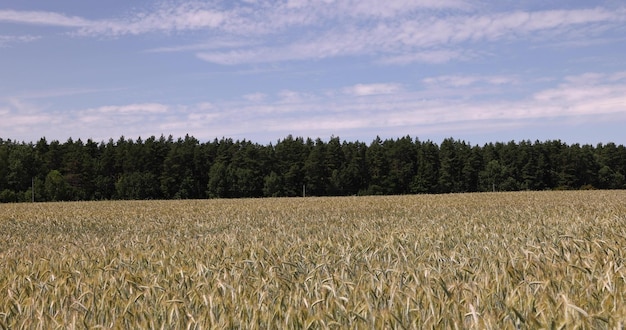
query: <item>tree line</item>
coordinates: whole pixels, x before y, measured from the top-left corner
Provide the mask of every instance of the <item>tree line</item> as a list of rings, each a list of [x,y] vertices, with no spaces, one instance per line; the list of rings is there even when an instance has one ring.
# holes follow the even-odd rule
[[[133,140],[120,137],[117,141],[99,142],[68,139],[63,143],[42,138],[34,144],[0,139],[0,202],[132,199],[181,199],[298,196],[305,194],[319,196],[439,193],[563,189],[626,189],[626,147],[612,143],[593,145],[566,144],[559,140],[488,143],[480,147],[447,137],[440,144],[409,137],[383,140],[377,136],[371,143],[344,141],[334,136],[327,140],[288,136],[266,146],[246,140],[218,139],[203,143],[188,134],[183,139],[164,136]]]

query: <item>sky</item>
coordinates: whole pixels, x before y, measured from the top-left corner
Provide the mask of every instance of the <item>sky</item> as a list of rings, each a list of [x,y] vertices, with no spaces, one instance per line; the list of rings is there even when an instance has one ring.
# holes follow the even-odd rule
[[[409,136],[438,143],[450,137],[476,145],[492,142],[560,140],[568,144],[626,143],[626,3],[622,0],[595,1],[565,0],[229,0],[184,1],[134,0],[1,0],[0,5],[0,138],[30,142],[75,139],[102,141],[163,135],[178,138],[188,134],[204,142],[223,137],[269,144],[290,135],[315,138],[370,142],[378,136],[383,139]]]

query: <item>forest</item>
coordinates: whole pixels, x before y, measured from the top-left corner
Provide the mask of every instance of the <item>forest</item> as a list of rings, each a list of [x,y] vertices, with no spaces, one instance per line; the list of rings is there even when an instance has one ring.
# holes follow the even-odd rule
[[[268,145],[227,138],[202,143],[193,136],[176,139],[164,136],[133,140],[121,137],[116,141],[100,142],[69,139],[65,142],[41,140],[28,143],[0,139],[0,202],[9,202],[144,199],[183,199],[308,196],[377,195],[498,191],[567,189],[626,189],[626,147],[612,143],[593,145],[567,144],[559,140],[490,143],[480,146],[449,138],[438,144],[430,140],[424,141],[409,136],[392,139],[375,138],[371,143],[344,141],[334,135],[327,140],[288,136]]]

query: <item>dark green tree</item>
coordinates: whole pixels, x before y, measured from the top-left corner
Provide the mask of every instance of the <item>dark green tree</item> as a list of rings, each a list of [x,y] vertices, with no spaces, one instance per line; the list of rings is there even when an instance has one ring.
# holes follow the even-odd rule
[[[345,162],[345,157],[339,137],[331,137],[331,138],[325,147],[325,159],[324,166],[327,170],[323,171],[329,176],[326,183],[325,193],[332,196],[345,194],[346,186],[342,172]]]
[[[481,185],[483,191],[498,191],[505,190],[501,187],[505,181],[507,177],[507,172],[506,167],[500,164],[499,160],[490,160],[487,164],[484,170],[479,173]]]
[[[483,161],[482,150],[480,147],[476,146],[469,149],[469,146],[465,146],[464,151],[465,156],[463,164],[462,173],[463,182],[462,185],[462,190],[466,192],[474,192],[478,191],[479,187],[479,178],[480,172],[483,167]]]
[[[411,187],[411,193],[435,193],[437,190],[438,181],[439,173],[438,175],[439,161],[439,147],[430,140],[425,142],[416,142],[417,148],[417,167],[416,174],[412,180]]]
[[[95,166],[94,190],[93,198],[97,200],[117,198],[115,184],[118,178],[122,174],[116,166],[117,161],[116,158],[116,146],[113,140],[109,139],[108,143],[101,142],[98,147],[99,158],[94,162]]]
[[[152,173],[146,172],[134,172],[130,173],[125,173],[119,178],[115,184],[117,197],[121,199],[129,199],[134,200],[151,199],[157,196],[159,188],[157,179]]]
[[[211,167],[209,173],[209,180],[207,185],[207,189],[206,193],[209,198],[231,198],[231,189],[232,181],[227,170],[227,165],[220,161],[216,161]]]
[[[32,144],[23,144],[13,144],[9,149],[8,159],[7,184],[7,189],[12,190],[18,197],[18,201],[31,201],[31,196],[27,196],[30,191],[33,180],[37,173],[39,166],[38,162],[35,156],[34,147]]]
[[[375,195],[381,195],[387,193],[388,189],[386,189],[385,185],[389,169],[388,159],[386,159],[385,151],[382,140],[377,136],[375,140],[372,141],[366,152],[368,175],[370,179],[366,194]]]
[[[281,141],[279,141],[273,149],[273,153],[271,159],[272,164],[269,172],[274,172],[281,177],[282,186],[276,196],[300,196],[302,192],[302,188],[305,183],[305,173],[304,166],[310,152],[314,146],[313,142],[306,143],[302,137],[294,138],[290,135]]]
[[[367,188],[367,184],[369,180],[366,155],[367,147],[366,143],[356,142],[344,142],[342,147],[345,161],[340,171],[340,179],[343,190],[343,194],[350,195],[363,194]]]
[[[461,192],[463,191],[463,159],[461,153],[461,147],[462,143],[451,138],[444,139],[440,147],[439,158],[440,168],[439,166],[438,192],[442,193]]]
[[[66,182],[65,177],[57,170],[51,170],[47,175],[45,179],[45,191],[46,199],[50,201],[62,201],[66,200],[70,197],[69,193],[71,189],[70,185]]]
[[[187,134],[183,140],[179,138],[176,142],[172,144],[166,157],[163,162],[163,169],[160,176],[161,186],[161,193],[166,198],[197,198],[204,197],[204,188],[201,189],[200,184],[195,178],[200,176],[201,169],[198,168],[202,161],[197,158],[197,150],[199,146],[199,141]]]
[[[406,136],[396,140],[387,140],[383,143],[386,153],[385,157],[388,164],[388,172],[384,182],[387,192],[391,194],[406,194],[410,192],[411,188],[411,183],[417,172],[417,149],[410,136]]]
[[[308,195],[322,196],[327,195],[327,188],[329,184],[329,168],[326,163],[326,145],[319,137],[315,142],[314,146],[310,152],[304,165],[304,170],[306,190]]]
[[[269,175],[265,176],[264,180],[263,195],[269,197],[280,197],[283,192],[283,177],[279,176],[279,175],[272,171]]]

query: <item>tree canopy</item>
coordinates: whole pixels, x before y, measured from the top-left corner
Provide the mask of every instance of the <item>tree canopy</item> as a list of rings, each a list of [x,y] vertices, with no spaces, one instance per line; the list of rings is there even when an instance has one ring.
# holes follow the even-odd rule
[[[0,202],[31,202],[34,187],[35,201],[126,199],[183,199],[300,196],[305,189],[307,195],[328,196],[386,194],[443,193],[490,191],[565,189],[626,189],[626,147],[612,143],[593,145],[565,144],[559,140],[487,143],[481,147],[451,138],[444,139],[440,144],[409,137],[383,140],[377,136],[371,143],[343,141],[333,136],[328,140],[294,137],[290,135],[273,144],[261,145],[247,140],[217,139],[203,143],[190,136],[174,140],[173,136],[132,140],[122,136],[117,141],[99,142],[68,139],[62,143],[41,138],[36,144],[0,139]]]

